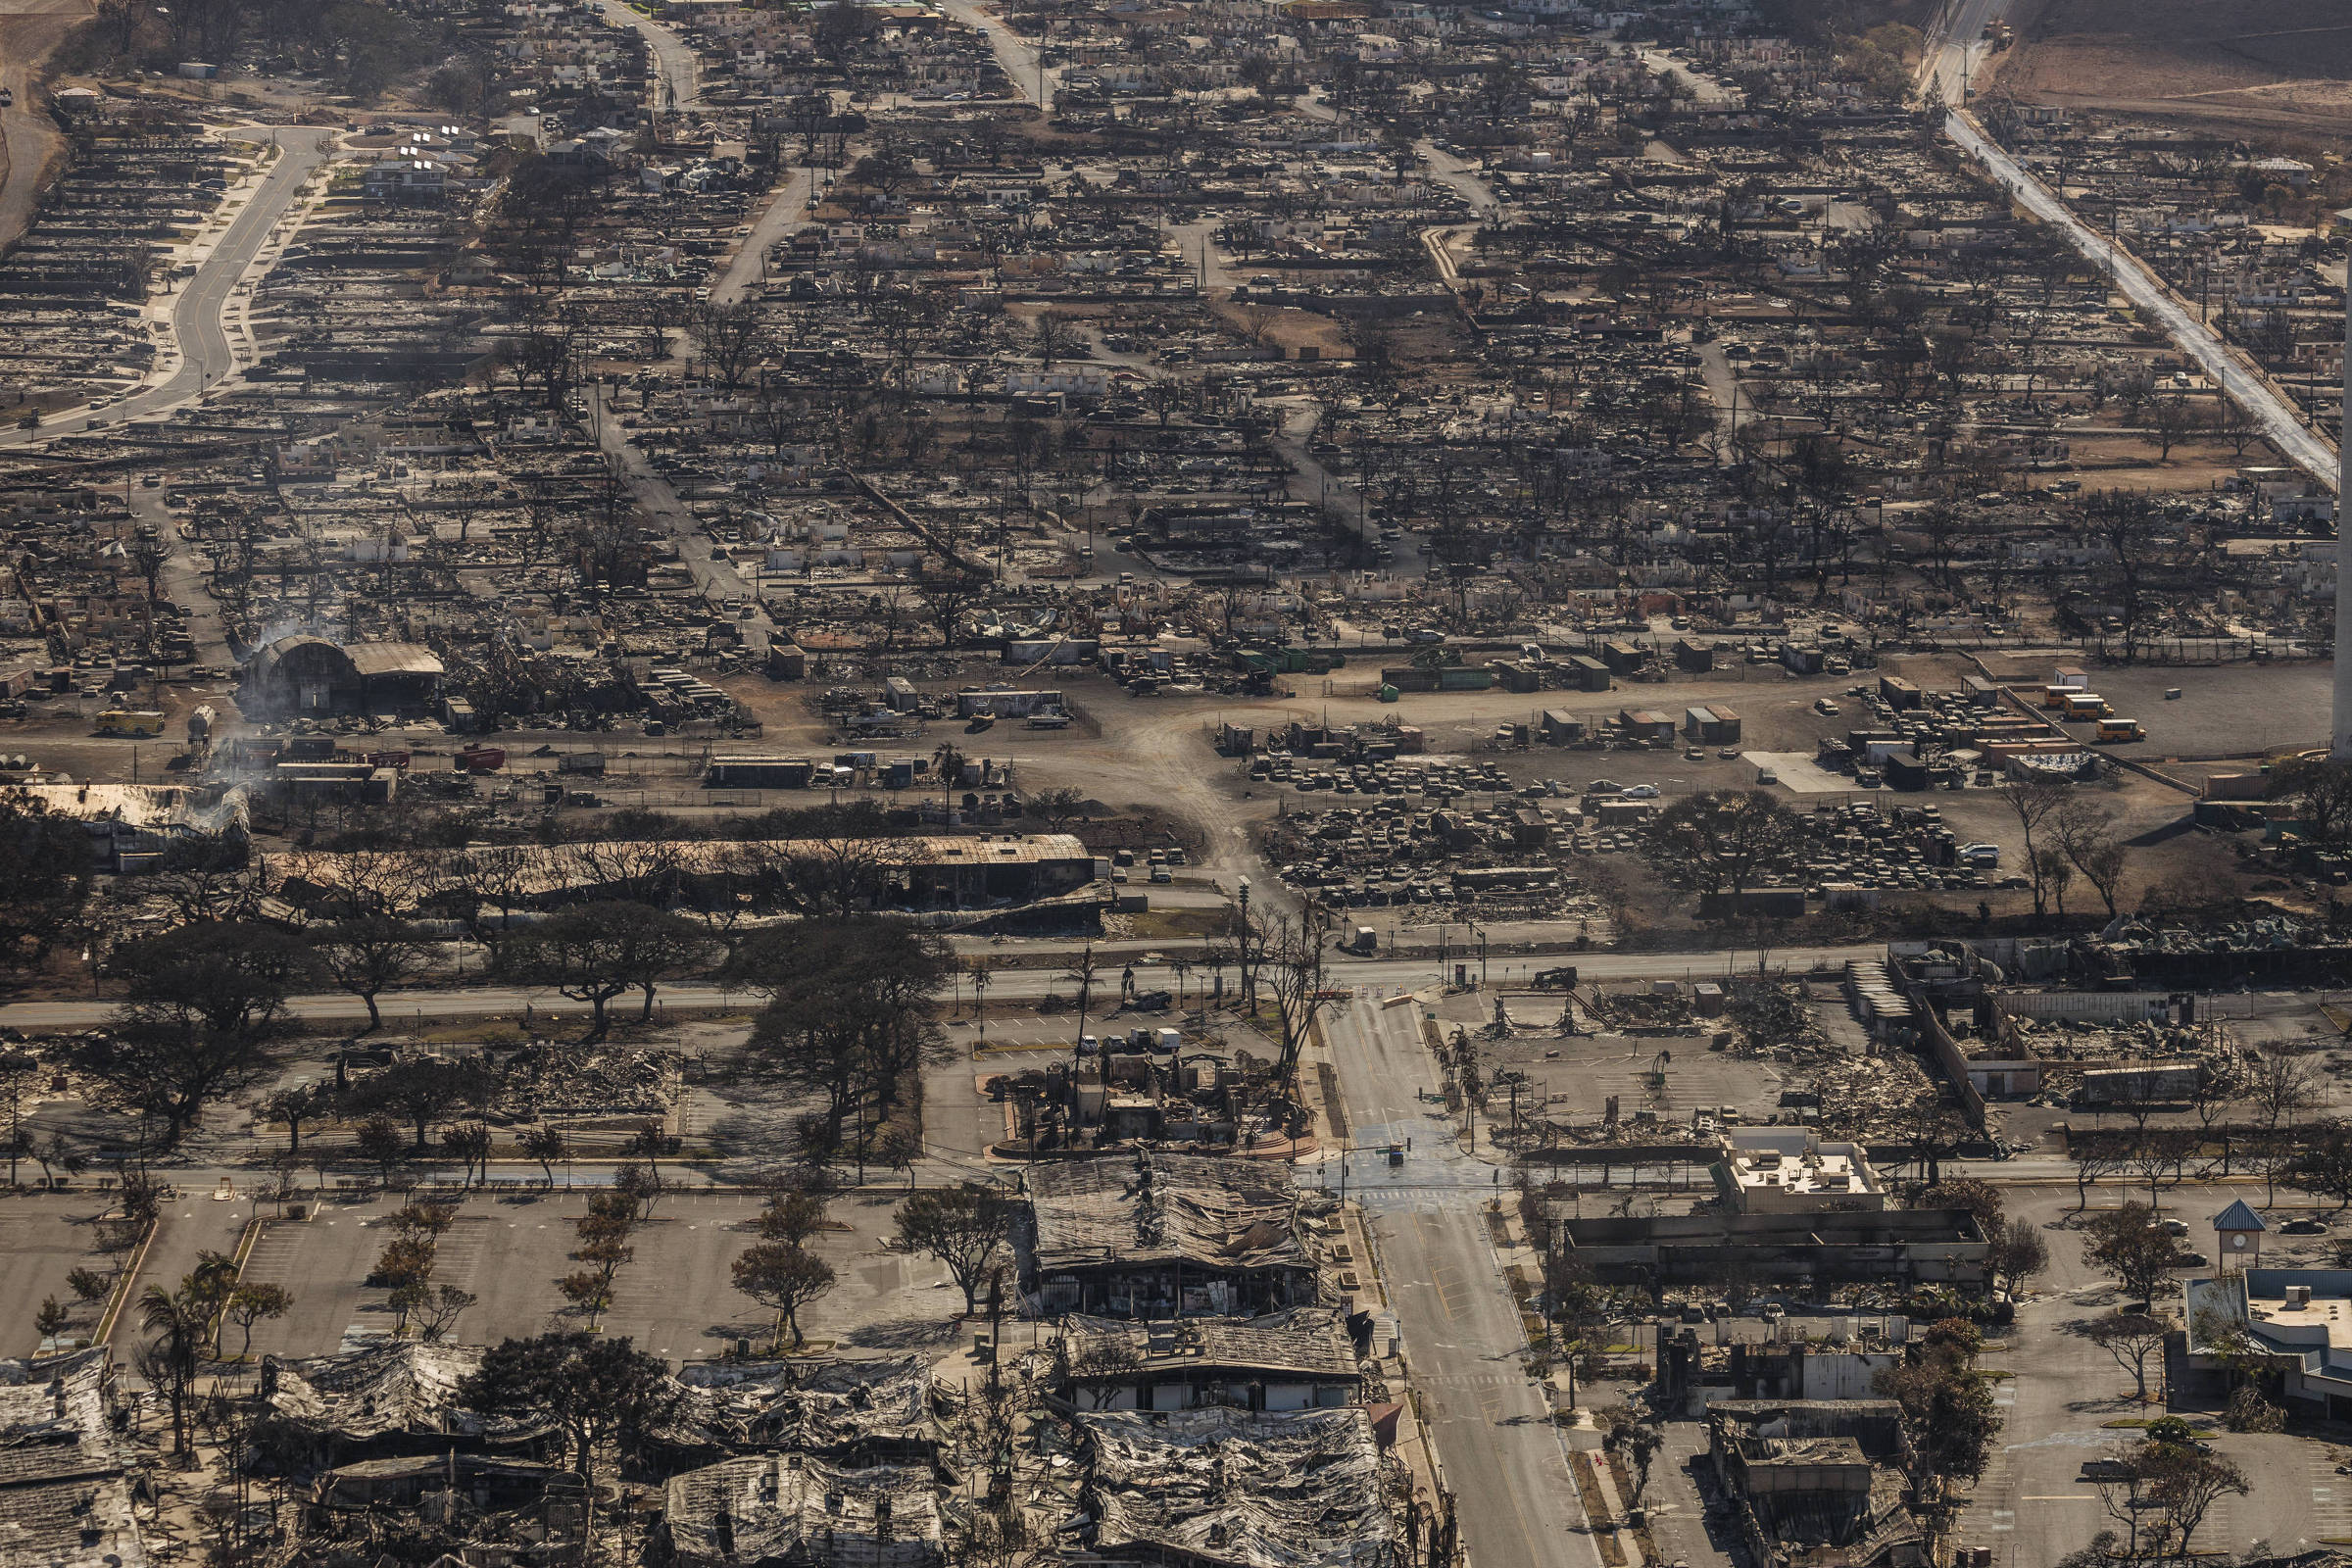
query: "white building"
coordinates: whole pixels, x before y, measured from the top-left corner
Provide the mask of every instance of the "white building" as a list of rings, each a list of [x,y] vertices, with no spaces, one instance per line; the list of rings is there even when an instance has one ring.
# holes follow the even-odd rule
[[[1807,1129],[1749,1129],[1731,1133],[1725,1157],[1713,1168],[1719,1187],[1731,1207],[1741,1212],[1784,1213],[1829,1210],[1875,1211],[1886,1208],[1885,1195],[1859,1145],[1824,1141]]]

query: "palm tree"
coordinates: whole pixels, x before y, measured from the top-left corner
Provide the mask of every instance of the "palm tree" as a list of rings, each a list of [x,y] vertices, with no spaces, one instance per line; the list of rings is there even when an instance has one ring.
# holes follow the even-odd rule
[[[943,794],[943,808],[952,812],[954,808],[954,792],[966,760],[959,748],[949,742],[939,746],[932,756],[933,766],[940,780]]]
[[[215,1301],[199,1283],[198,1276],[190,1275],[176,1293],[156,1285],[148,1286],[139,1300],[142,1327],[158,1337],[152,1348],[156,1362],[165,1375],[172,1413],[175,1453],[188,1452],[187,1405],[202,1342],[212,1319]]]

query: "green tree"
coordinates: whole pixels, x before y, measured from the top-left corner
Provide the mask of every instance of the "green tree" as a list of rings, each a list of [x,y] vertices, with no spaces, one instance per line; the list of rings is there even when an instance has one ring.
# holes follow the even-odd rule
[[[370,1033],[383,1025],[378,996],[422,972],[431,940],[426,933],[413,923],[386,915],[364,915],[334,922],[312,932],[313,950],[329,981],[339,989],[361,998],[368,1008]]]
[[[1797,817],[1774,797],[1762,791],[1704,791],[1676,800],[1658,816],[1657,841],[1674,863],[1689,870],[1706,892],[1729,888],[1737,895],[1755,885],[1758,875],[1786,861],[1799,844]]]
[[[71,1313],[53,1295],[44,1298],[34,1316],[34,1327],[44,1341],[54,1340],[64,1332],[71,1322]]]
[[[785,1330],[790,1329],[795,1349],[805,1343],[797,1313],[831,1289],[836,1280],[833,1268],[796,1243],[762,1240],[741,1253],[731,1266],[736,1290],[776,1313],[773,1338],[780,1349]]]
[[[909,1075],[942,1057],[946,1048],[939,1020],[941,997],[954,971],[954,957],[939,940],[872,916],[851,916],[837,919],[799,921],[753,935],[722,971],[722,983],[765,991],[771,999],[754,1022],[743,1062],[746,1075],[819,1100],[824,1147],[840,1147],[846,1123],[872,1103],[893,1104]]]
[[[901,1203],[895,1220],[899,1245],[907,1251],[928,1254],[944,1264],[963,1294],[965,1314],[975,1310],[977,1290],[1010,1234],[1015,1209],[1012,1200],[996,1189],[967,1185],[938,1188],[909,1196]]]
[[[414,1128],[414,1147],[420,1152],[428,1147],[432,1125],[457,1111],[485,1103],[491,1088],[489,1075],[479,1061],[470,1057],[407,1056],[354,1085],[344,1102],[354,1111],[386,1113],[399,1116]]]
[[[1977,1374],[1972,1362],[1980,1339],[1972,1325],[1960,1321],[1936,1324],[1922,1341],[1907,1348],[1904,1361],[1880,1373],[1874,1381],[1875,1393],[1894,1401],[1911,1449],[1911,1484],[1930,1537],[1930,1555],[1957,1513],[1957,1495],[1981,1480],[2003,1425],[1987,1382]]]
[[[2352,1202],[2352,1121],[2330,1120],[2311,1124],[2303,1132],[2293,1152],[2283,1161],[2278,1176],[2287,1184],[2322,1197],[2335,1199],[2339,1212]]]
[[[567,1157],[567,1146],[562,1131],[550,1125],[541,1125],[525,1132],[519,1141],[520,1152],[541,1164],[545,1183],[549,1191],[553,1189],[553,1164]]]
[[[118,947],[112,966],[124,980],[129,999],[114,1017],[115,1045],[87,1065],[101,1100],[114,1108],[162,1116],[167,1142],[176,1141],[209,1103],[257,1082],[271,1063],[267,1042],[275,1028],[292,986],[306,971],[303,945],[267,926],[234,922],[204,922]]]
[[[658,985],[695,970],[716,946],[706,929],[682,916],[627,901],[605,901],[570,907],[512,935],[498,950],[496,968],[503,977],[521,984],[545,986],[592,1005],[591,1039],[601,1039],[610,1027],[606,1009],[612,1000],[635,988],[645,992],[644,1015],[650,1017]]]
[[[410,1152],[410,1146],[404,1138],[399,1125],[388,1116],[377,1114],[367,1118],[355,1129],[354,1146],[359,1155],[378,1167],[382,1184],[389,1188],[394,1167]]]
[[[2150,1303],[2181,1261],[2181,1249],[2149,1207],[2129,1200],[2115,1209],[2096,1214],[2086,1224],[2085,1259],[2115,1278],[2129,1298]]]
[[[1988,1231],[1987,1268],[1995,1279],[2013,1298],[2031,1278],[2045,1271],[2050,1264],[2050,1251],[2046,1239],[2037,1225],[2030,1219],[2019,1217],[2008,1220],[1995,1231]]]
[[[291,1308],[295,1298],[283,1287],[274,1283],[256,1282],[239,1285],[227,1298],[226,1311],[228,1318],[239,1326],[243,1335],[239,1355],[240,1361],[250,1356],[252,1333],[259,1322],[283,1317]]]
[[[460,1383],[459,1400],[481,1414],[547,1423],[563,1433],[575,1469],[587,1489],[589,1512],[582,1558],[594,1560],[594,1500],[600,1453],[611,1444],[629,1445],[660,1422],[676,1402],[676,1389],[661,1359],[636,1349],[630,1340],[584,1333],[551,1333],[527,1340],[508,1339],[486,1352],[478,1370]]]
[[[1655,1422],[1637,1418],[1629,1408],[1621,1405],[1608,1407],[1596,1413],[1603,1430],[1604,1450],[1623,1456],[1635,1469],[1635,1484],[1632,1495],[1626,1499],[1629,1507],[1640,1507],[1648,1483],[1653,1462],[1664,1444],[1664,1432]]]
[[[37,966],[78,916],[90,890],[92,866],[87,832],[80,822],[49,809],[45,802],[25,797],[0,801],[0,963]]]

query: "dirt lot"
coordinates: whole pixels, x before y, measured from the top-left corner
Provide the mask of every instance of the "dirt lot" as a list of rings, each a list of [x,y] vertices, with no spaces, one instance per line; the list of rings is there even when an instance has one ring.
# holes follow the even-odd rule
[[[2316,132],[2342,134],[2352,125],[2352,24],[2338,0],[2030,0],[2015,11],[2021,45],[2000,63],[1998,80],[2021,100],[2154,112],[2271,127],[2305,126]]]

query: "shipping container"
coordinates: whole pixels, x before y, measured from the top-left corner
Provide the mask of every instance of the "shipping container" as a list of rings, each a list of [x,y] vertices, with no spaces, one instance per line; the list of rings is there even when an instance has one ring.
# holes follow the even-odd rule
[[[705,775],[705,786],[715,789],[738,789],[804,788],[809,783],[814,774],[814,765],[810,759],[746,755],[722,756],[711,758]]]

